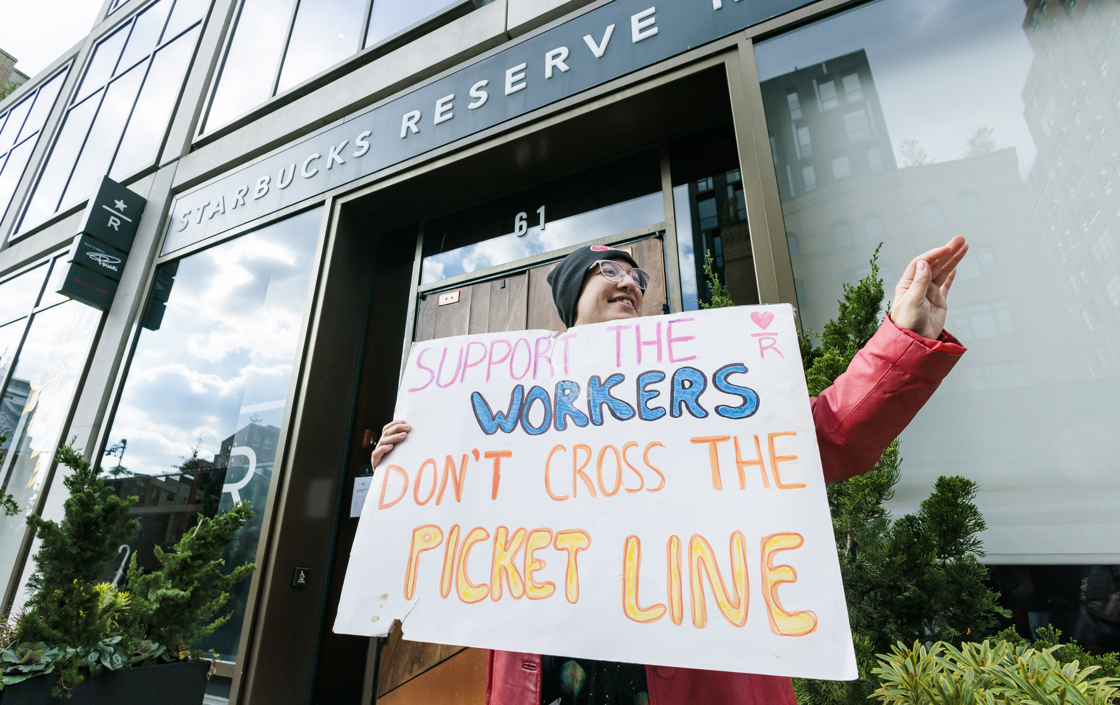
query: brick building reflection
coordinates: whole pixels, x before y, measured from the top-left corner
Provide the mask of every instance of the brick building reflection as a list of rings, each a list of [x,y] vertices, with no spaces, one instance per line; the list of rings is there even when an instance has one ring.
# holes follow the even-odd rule
[[[868,273],[867,258],[878,243],[886,242],[881,266],[889,285],[911,256],[956,234],[966,235],[974,249],[961,266],[946,327],[970,347],[969,354],[903,439],[905,466],[895,505],[909,511],[941,473],[983,476],[978,501],[992,529],[984,535],[987,550],[1009,563],[1025,541],[1037,547],[1029,560],[1046,562],[1047,550],[1064,562],[1072,544],[1094,545],[1093,527],[1112,521],[1117,497],[1096,485],[1059,479],[1069,449],[1068,428],[1100,442],[1077,444],[1079,468],[1114,469],[1113,399],[1120,352],[1120,256],[1116,242],[1120,229],[1120,74],[1113,65],[1120,45],[1120,7],[1114,3],[1031,0],[1022,26],[1035,52],[1023,90],[1024,118],[1039,153],[1024,178],[1017,149],[978,144],[959,159],[932,162],[892,141],[865,51],[857,51],[761,83],[803,326],[818,332],[835,313],[840,288]],[[1120,646],[1120,571],[1114,566],[993,566],[994,575],[1026,632],[1049,622],[1086,643],[1114,649]],[[1040,490],[1053,486],[1053,504],[1039,505]],[[1039,413],[1039,399],[1051,401],[1047,413]],[[1069,508],[1077,507],[1077,523],[1071,523]],[[944,444],[946,438],[962,438],[961,444]],[[1048,419],[1061,408],[1058,425]]]
[[[278,427],[251,422],[223,441],[217,456],[212,461],[199,457],[187,458],[172,472],[162,475],[128,475],[113,477],[111,468],[107,468],[106,482],[120,497],[137,496],[138,500],[125,519],[139,519],[141,528],[127,541],[140,565],[148,570],[157,567],[153,551],[156,545],[167,551],[190,528],[198,523],[198,515],[213,516],[228,509],[234,503],[226,488],[230,481],[238,481],[249,468],[244,456],[230,455],[234,447],[248,447],[256,453],[257,462],[253,474],[240,493],[242,498],[250,500],[258,513],[263,510],[280,431]],[[229,558],[236,559],[246,551],[238,547],[243,543],[250,552],[257,542],[247,539],[236,543]],[[259,530],[259,519],[255,518],[246,531]]]

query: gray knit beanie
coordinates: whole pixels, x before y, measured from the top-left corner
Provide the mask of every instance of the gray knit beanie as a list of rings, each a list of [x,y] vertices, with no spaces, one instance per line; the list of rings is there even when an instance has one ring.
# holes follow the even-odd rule
[[[570,253],[549,273],[547,280],[551,287],[553,297],[559,316],[567,327],[572,327],[576,318],[577,306],[585,275],[589,267],[598,260],[607,259],[623,260],[633,267],[639,266],[632,256],[625,251],[602,245],[594,245],[580,248]]]

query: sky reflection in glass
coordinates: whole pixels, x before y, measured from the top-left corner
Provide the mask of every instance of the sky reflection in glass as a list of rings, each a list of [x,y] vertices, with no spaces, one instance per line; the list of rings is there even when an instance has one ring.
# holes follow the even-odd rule
[[[19,320],[0,326],[0,383],[4,379],[12,364],[24,327],[25,320]],[[8,432],[9,436],[15,424],[7,419],[1,408],[0,411],[0,432]],[[0,451],[0,467],[3,462],[3,453]],[[8,445],[6,441],[0,448],[6,449]]]
[[[98,93],[88,98],[68,113],[27,209],[24,214],[21,228],[27,229],[45,221],[55,212],[84,140],[94,117],[102,95]]]
[[[147,68],[147,61],[132,69],[110,84],[77,162],[59,208],[64,209],[68,206],[87,199],[91,197],[108,171],[122,131],[134,104]]]
[[[511,233],[424,258],[421,279],[426,284],[518,260],[664,221],[664,206],[662,193],[658,192],[548,223],[546,218],[545,230],[541,231],[537,214],[529,214],[531,225],[525,235],[520,237]]]
[[[137,16],[130,37],[114,74],[118,75],[124,72],[149,55],[155,48],[165,25],[171,5],[171,0],[161,0]]]
[[[695,250],[688,185],[684,184],[673,188],[673,196],[677,237],[679,264],[681,280],[683,310],[699,310],[699,292],[695,266]]]
[[[231,121],[273,95],[273,85],[284,47],[287,28],[294,0],[244,0],[233,36],[228,49],[220,79],[214,92],[206,123],[207,130],[212,130]]]
[[[369,47],[391,36],[448,6],[454,4],[455,0],[374,0],[374,1],[364,46]]]
[[[181,485],[181,478],[199,477],[186,485],[212,487],[196,499],[208,514],[229,510],[236,496],[250,501],[257,512],[227,556],[227,566],[255,558],[264,508],[270,488],[313,270],[322,209],[316,208],[171,263],[158,274],[175,277],[158,330],[142,330],[108,438],[110,446],[128,440],[125,457],[106,457],[101,464],[102,472],[113,473],[119,465],[141,482]],[[232,590],[235,618],[199,648],[215,648],[225,660],[234,660],[237,650],[248,582]],[[142,538],[145,524],[184,510],[173,502],[157,502],[145,508],[141,530],[134,539],[142,563],[152,560]]]
[[[1109,35],[1120,22],[1120,5],[1114,2],[1052,3],[880,0],[758,44],[756,54],[791,253],[801,323],[816,332],[836,313],[842,283],[854,283],[868,272],[872,252],[883,241],[878,263],[889,288],[912,257],[961,233],[972,245],[953,286],[946,327],[970,349],[902,437],[903,475],[890,509],[897,514],[915,510],[939,475],[964,475],[979,482],[978,504],[988,525],[983,546],[993,562],[1048,563],[1061,554],[1091,564],[1094,556],[1114,556],[1120,524],[1120,436],[1115,433],[1115,400],[1120,391],[1120,248],[1120,114],[1116,113],[1117,77],[1101,68],[1116,56]],[[812,78],[837,84],[858,72],[860,90],[841,91],[825,105],[814,95]],[[806,128],[812,137],[812,154],[797,154],[790,127]],[[791,115],[789,91],[799,92],[800,115]],[[862,111],[872,119],[855,124],[844,117]],[[814,186],[802,177],[803,169],[813,169]]]
[[[15,141],[34,102],[34,96],[30,96],[22,101],[11,110],[8,113],[2,129],[0,129],[0,153],[7,151]]]
[[[76,98],[64,120],[63,126],[19,226],[10,239],[15,239],[48,220],[58,211],[78,204],[89,197],[103,175],[110,174],[120,182],[154,164],[170,121],[172,107],[181,89],[200,31],[184,35],[173,45],[168,46],[174,35],[164,31],[173,0],[159,0],[131,19],[96,47]],[[192,1],[173,12],[172,17],[197,23],[206,7]],[[130,121],[136,123],[128,132],[129,143],[121,147],[122,138]],[[120,165],[112,164],[120,145]],[[152,58],[158,39],[162,47]]]
[[[111,440],[129,439],[126,467],[133,473],[156,474],[170,472],[198,447],[203,458],[218,454],[222,442],[255,415],[263,423],[279,426],[283,414],[314,257],[321,209],[314,209],[180,260],[160,330],[142,330],[110,434]]]
[[[156,53],[134,110],[128,121],[128,125],[113,164],[110,177],[118,181],[154,163],[179,93],[180,84],[179,79],[195,45],[202,27],[197,27]]]
[[[293,0],[244,0],[205,122],[205,131],[210,132],[229,123],[278,94],[304,83],[310,78],[356,54],[363,47],[368,47],[453,4],[457,0],[374,0],[365,39],[360,36],[367,5],[366,0],[324,0],[302,2],[296,11],[295,22],[291,22]]]
[[[65,68],[31,93],[5,116],[0,117],[4,127],[0,129],[0,220],[4,217],[37,142],[38,136],[55,101],[66,73]],[[14,144],[15,146],[6,156],[2,153]]]
[[[177,0],[160,42],[165,44],[204,17],[211,4],[212,0]]]
[[[359,47],[359,37],[366,6],[366,0],[321,0],[317,2],[303,2],[298,9],[277,91],[283,92],[339,62],[356,52]]]
[[[12,494],[22,510],[17,516],[0,518],[0,571],[9,576],[14,568],[23,539],[27,512],[35,507],[41,495],[63,426],[69,414],[75,391],[100,320],[101,312],[76,302],[67,302],[38,313],[34,317],[0,405],[6,418],[11,411],[13,419],[4,418],[3,422],[15,421],[3,465],[7,491]]]
[[[0,325],[22,316],[29,314],[37,299],[47,272],[46,264],[44,264],[13,278],[7,280],[0,284]]]
[[[96,45],[92,59],[90,60],[81,84],[73,102],[79,102],[105,85],[113,75],[124,45],[128,37],[128,28],[127,24]]]

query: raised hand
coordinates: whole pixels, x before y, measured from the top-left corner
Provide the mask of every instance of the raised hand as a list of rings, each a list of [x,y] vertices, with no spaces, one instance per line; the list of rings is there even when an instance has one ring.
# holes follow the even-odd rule
[[[964,237],[956,236],[945,245],[920,255],[910,262],[896,287],[890,317],[894,324],[929,339],[937,339],[943,331],[947,310],[947,296],[956,274],[956,267],[969,249]]]
[[[376,468],[382,459],[397,445],[407,439],[408,433],[412,428],[406,421],[396,420],[384,426],[382,435],[371,454],[371,467]]]

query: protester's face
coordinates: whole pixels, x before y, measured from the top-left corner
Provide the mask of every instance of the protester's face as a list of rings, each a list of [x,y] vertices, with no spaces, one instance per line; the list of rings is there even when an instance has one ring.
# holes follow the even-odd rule
[[[626,262],[618,262],[627,273],[620,282],[612,282],[601,274],[598,264],[593,265],[585,275],[582,291],[577,304],[575,326],[637,317],[641,315],[643,295],[633,277],[629,276],[630,267]]]

